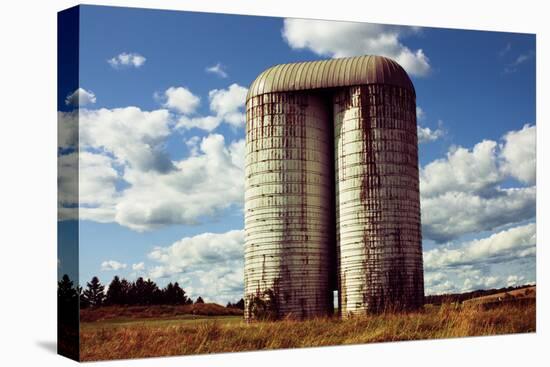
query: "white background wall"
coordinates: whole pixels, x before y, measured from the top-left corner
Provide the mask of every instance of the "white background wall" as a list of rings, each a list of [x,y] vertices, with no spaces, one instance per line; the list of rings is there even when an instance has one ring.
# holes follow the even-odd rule
[[[33,2],[20,0],[0,2],[0,173],[0,281],[0,364],[6,366],[62,366],[74,363],[55,354],[56,326],[56,17],[56,11],[78,4],[74,1],[50,0]],[[548,362],[548,347],[550,339],[548,270],[549,186],[548,162],[549,146],[542,143],[550,137],[546,123],[549,118],[550,35],[545,1],[535,0],[485,2],[478,0],[442,1],[363,1],[339,0],[330,2],[287,0],[210,0],[206,1],[176,0],[94,1],[98,4],[279,16],[303,17],[443,27],[537,33],[537,81],[538,185],[537,242],[538,330],[536,335],[524,335],[376,344],[341,347],[167,358],[100,363],[96,365],[169,366],[258,366],[340,365],[344,363],[357,363],[373,366],[392,366],[400,364],[431,366],[462,366],[466,365],[517,366],[541,365]],[[22,285],[35,285],[32,293],[22,292]]]

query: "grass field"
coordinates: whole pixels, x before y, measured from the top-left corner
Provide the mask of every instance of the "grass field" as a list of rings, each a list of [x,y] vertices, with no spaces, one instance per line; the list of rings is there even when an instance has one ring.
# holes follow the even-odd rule
[[[140,320],[125,318],[119,318],[107,321],[93,322],[87,322],[81,323],[81,331],[91,331],[106,328],[135,327],[139,326],[144,327],[158,327],[199,324],[206,322],[233,323],[241,323],[243,318],[242,316],[203,316],[183,315],[175,318],[168,318],[164,317],[160,318],[152,318]]]
[[[534,332],[536,328],[536,315],[535,302],[518,304],[508,303],[488,309],[474,305],[445,304],[441,306],[427,305],[423,311],[411,313],[390,313],[343,320],[331,318],[297,321],[288,320],[247,324],[242,321],[242,316],[216,316],[184,315],[143,318],[114,317],[81,324],[81,359],[85,361],[210,353],[235,352],[241,351],[381,342],[394,341],[428,339]]]
[[[109,322],[107,321],[117,322],[122,320],[127,321],[137,320],[141,321],[151,319],[203,318],[206,316],[243,316],[243,310],[232,308],[227,308],[218,304],[212,303],[205,303],[203,304],[181,305],[163,305],[141,306],[107,306],[94,309],[84,309],[80,310],[80,321],[84,323],[97,322]]]

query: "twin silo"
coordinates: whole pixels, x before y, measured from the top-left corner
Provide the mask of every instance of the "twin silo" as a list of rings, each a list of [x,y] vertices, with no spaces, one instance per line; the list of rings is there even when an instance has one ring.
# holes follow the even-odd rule
[[[405,71],[393,60],[378,56],[362,56],[350,58],[277,65],[262,72],[250,87],[246,102],[245,283],[245,319],[254,319],[267,308],[275,318],[306,318],[331,314],[333,310],[333,291],[338,290],[338,308],[341,316],[380,311],[388,308],[411,309],[422,307],[424,295],[421,238],[415,90]]]

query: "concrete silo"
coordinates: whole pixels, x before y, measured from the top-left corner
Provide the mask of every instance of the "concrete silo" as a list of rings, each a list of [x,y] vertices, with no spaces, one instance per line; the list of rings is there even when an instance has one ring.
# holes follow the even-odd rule
[[[333,191],[333,172],[329,112],[322,98],[310,93],[289,92],[285,93],[268,93],[252,97],[247,104],[246,155],[245,227],[246,235],[245,260],[245,315],[247,319],[255,319],[264,307],[273,318],[288,317],[303,318],[326,315],[332,311],[332,295],[329,280],[334,271],[331,267],[333,245],[333,208],[331,198]]]
[[[333,94],[333,111],[334,121],[337,247],[339,251],[338,263],[340,311],[343,317],[354,313],[377,312],[388,308],[411,309],[421,307],[424,298],[420,216],[416,113],[415,91],[405,71],[396,63],[386,58],[376,57],[367,62],[367,74],[370,78],[365,84],[341,88]]]
[[[411,309],[423,305],[423,276],[421,242],[415,91],[405,71],[392,60],[377,56],[362,56],[350,58],[280,65],[266,70],[251,85],[247,99],[247,139],[245,213],[245,318],[254,319],[251,305],[274,308],[277,318],[291,316],[302,318],[328,314],[332,311],[332,291],[337,288],[339,296],[339,309],[342,316],[379,311],[388,307]]]

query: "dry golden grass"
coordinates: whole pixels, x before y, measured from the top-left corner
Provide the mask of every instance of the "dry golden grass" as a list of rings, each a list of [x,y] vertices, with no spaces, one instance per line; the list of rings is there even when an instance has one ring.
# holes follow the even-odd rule
[[[446,304],[440,307],[428,306],[421,312],[358,317],[346,320],[331,318],[297,321],[287,320],[276,322],[266,322],[247,324],[237,319],[231,321],[225,320],[182,322],[162,322],[134,323],[115,325],[84,323],[81,332],[81,359],[85,361],[213,353],[350,344],[408,340],[448,338],[515,333],[534,332],[536,327],[536,314],[535,303],[519,305],[508,304],[490,309],[467,307]]]

